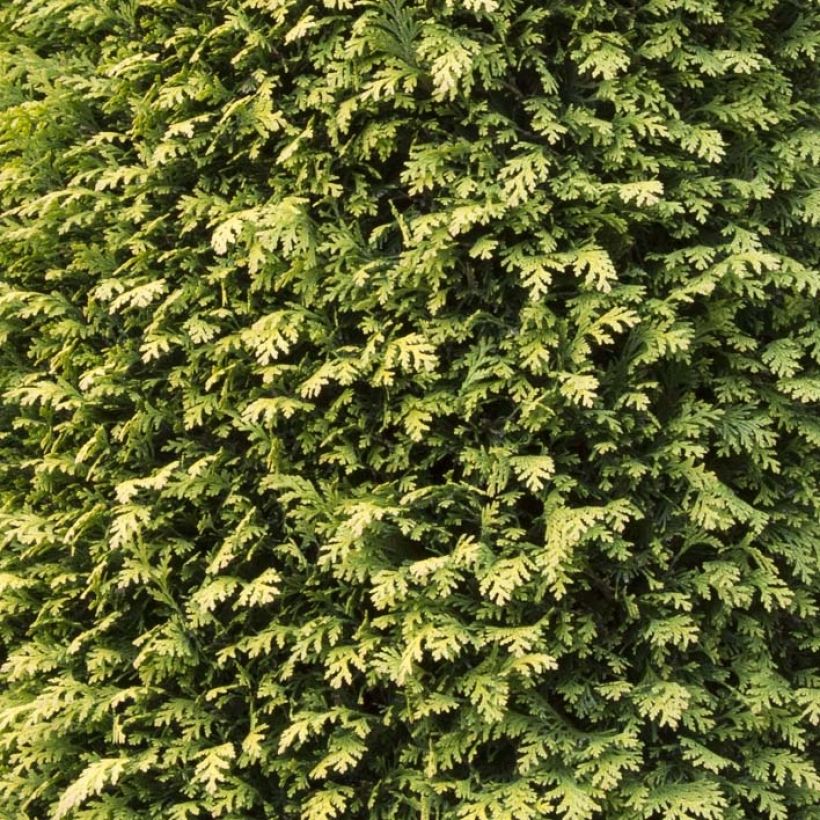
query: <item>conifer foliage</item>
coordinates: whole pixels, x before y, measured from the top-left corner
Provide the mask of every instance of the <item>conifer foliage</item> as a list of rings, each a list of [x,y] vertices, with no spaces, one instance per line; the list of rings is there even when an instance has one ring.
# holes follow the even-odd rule
[[[26,819],[345,818],[807,820],[818,816],[817,725],[820,720],[817,607],[820,533],[820,133],[817,127],[820,6],[806,0],[3,0],[0,12],[0,798],[2,817]]]

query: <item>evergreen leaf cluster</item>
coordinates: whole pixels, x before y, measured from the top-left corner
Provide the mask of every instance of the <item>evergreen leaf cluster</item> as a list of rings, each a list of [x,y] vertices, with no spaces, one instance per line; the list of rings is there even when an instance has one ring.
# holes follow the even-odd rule
[[[468,820],[818,820],[820,492],[820,5],[809,0],[6,0],[0,4],[0,816],[14,819],[119,820],[405,818]]]

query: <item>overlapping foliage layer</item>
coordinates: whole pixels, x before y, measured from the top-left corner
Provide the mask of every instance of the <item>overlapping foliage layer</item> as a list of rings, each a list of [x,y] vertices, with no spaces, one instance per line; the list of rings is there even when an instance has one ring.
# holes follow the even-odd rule
[[[0,317],[2,321],[0,436],[0,803],[7,818],[539,818],[802,819],[819,817],[816,730],[820,712],[817,593],[820,493],[820,274],[818,270],[818,6],[809,0],[323,0],[5,0],[0,11]]]

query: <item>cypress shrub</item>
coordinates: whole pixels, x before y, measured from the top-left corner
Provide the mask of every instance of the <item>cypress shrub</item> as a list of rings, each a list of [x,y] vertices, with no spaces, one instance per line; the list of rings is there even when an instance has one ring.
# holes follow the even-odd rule
[[[808,820],[818,815],[817,724],[820,719],[817,607],[820,531],[820,337],[818,4],[801,0],[3,0],[0,22],[0,805],[7,818],[194,818],[729,819]]]

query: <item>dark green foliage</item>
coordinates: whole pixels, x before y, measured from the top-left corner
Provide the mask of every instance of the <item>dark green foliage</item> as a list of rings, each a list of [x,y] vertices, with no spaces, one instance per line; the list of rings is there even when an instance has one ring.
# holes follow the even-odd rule
[[[386,0],[3,0],[0,16],[0,806],[3,818],[356,818],[818,819],[817,731],[820,709],[817,600],[820,534],[820,401],[819,7],[811,0]]]

